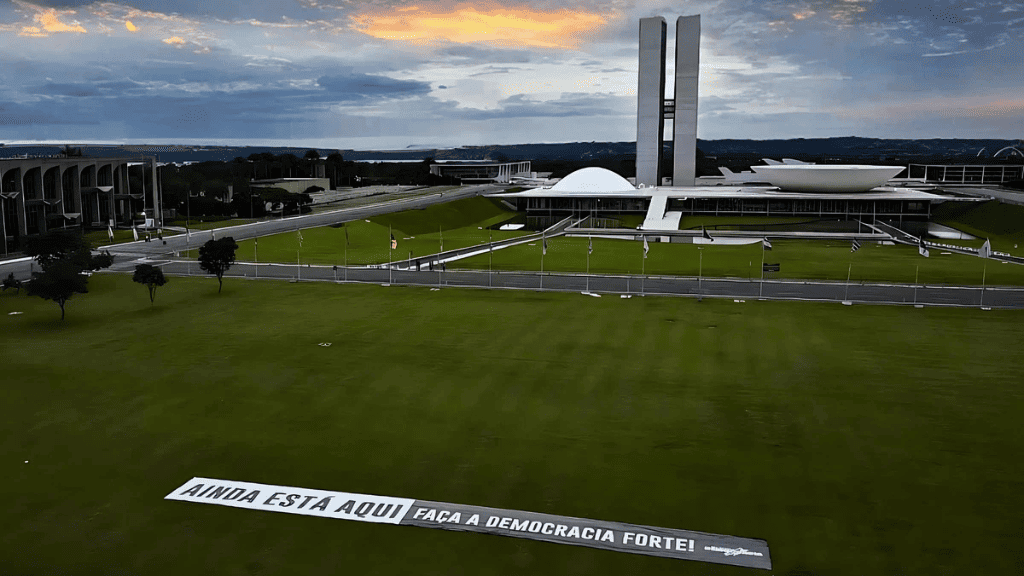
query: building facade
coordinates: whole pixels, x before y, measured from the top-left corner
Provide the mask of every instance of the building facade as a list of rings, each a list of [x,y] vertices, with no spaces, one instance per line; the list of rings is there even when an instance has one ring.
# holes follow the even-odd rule
[[[99,228],[133,223],[134,214],[143,211],[160,221],[160,190],[155,159],[133,160],[118,158],[55,157],[0,159],[0,234],[4,238],[6,251],[19,250],[27,237],[42,234],[54,228]],[[147,164],[151,170],[150,181],[143,178],[141,187],[132,188],[129,171],[131,166],[136,174],[144,173],[138,166]]]

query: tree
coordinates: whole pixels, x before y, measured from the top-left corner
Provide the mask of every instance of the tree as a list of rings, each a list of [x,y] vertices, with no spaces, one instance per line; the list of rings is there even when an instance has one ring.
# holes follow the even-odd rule
[[[201,269],[208,273],[216,275],[219,283],[218,294],[222,289],[222,277],[235,261],[235,253],[239,246],[231,236],[218,239],[209,240],[199,248],[199,261]]]
[[[165,285],[167,281],[163,273],[161,268],[148,264],[140,264],[135,266],[135,271],[133,277],[133,281],[147,286],[152,305],[155,298],[156,289],[161,286]]]
[[[92,257],[89,243],[78,230],[56,229],[40,236],[30,237],[27,242],[25,250],[26,255],[34,257],[44,271],[57,262],[66,261],[72,262],[79,266],[79,270],[92,269]]]
[[[55,302],[61,307],[61,321],[65,319],[65,303],[76,293],[87,293],[87,276],[82,273],[82,269],[72,260],[59,260],[49,264],[42,272],[33,272],[32,281],[28,283],[27,291],[29,295],[35,295]]]
[[[20,294],[20,290],[22,285],[21,281],[15,278],[12,271],[3,281],[2,286],[2,290],[4,293],[7,289],[11,288],[15,289],[17,294]]]

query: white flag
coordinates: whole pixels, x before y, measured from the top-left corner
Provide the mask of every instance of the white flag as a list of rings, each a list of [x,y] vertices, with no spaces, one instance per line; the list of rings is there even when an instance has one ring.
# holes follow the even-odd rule
[[[987,238],[985,242],[979,250],[979,256],[983,258],[990,258],[991,254],[991,247],[990,242]]]
[[[301,233],[301,231],[297,231],[298,241],[300,249],[302,246],[303,241],[303,237]]]
[[[643,240],[643,246],[644,252],[643,257],[646,259],[648,256],[649,249],[649,245],[646,237],[644,237]]]
[[[132,228],[134,240],[137,241],[139,240],[138,231],[137,233],[137,228],[134,227]]]
[[[110,226],[108,226],[108,237],[111,242],[114,240],[114,236],[113,234],[112,227]]]
[[[765,237],[762,242],[763,249],[766,250],[772,250],[772,245],[768,239],[769,238]]]

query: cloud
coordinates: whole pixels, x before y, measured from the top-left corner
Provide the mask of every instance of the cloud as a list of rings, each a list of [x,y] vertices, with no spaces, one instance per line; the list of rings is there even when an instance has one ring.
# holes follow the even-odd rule
[[[131,32],[136,32],[139,30],[138,29],[130,20],[126,20],[125,23],[126,29],[130,31]]]
[[[182,38],[177,36],[173,36],[175,37],[166,38],[161,41],[165,43],[171,45],[181,45],[185,44],[185,40]]]
[[[418,4],[395,9],[368,6],[366,10],[349,16],[355,30],[376,38],[422,43],[436,41],[460,43],[493,43],[552,48],[574,48],[590,33],[604,26],[609,16],[575,9],[543,10],[534,9],[528,4],[506,7],[494,2],[473,4],[463,3],[452,6],[444,4]]]
[[[16,1],[16,4],[23,8],[28,8],[35,11],[33,19],[39,26],[24,26],[19,35],[34,37],[46,37],[53,33],[88,33],[77,21],[70,24],[60,21],[62,17],[75,14],[75,10],[63,10],[59,11],[52,8],[44,9],[25,2]]]

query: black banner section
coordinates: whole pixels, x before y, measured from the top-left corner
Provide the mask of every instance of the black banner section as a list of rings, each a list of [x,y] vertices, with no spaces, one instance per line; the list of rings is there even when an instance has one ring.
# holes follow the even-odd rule
[[[655,556],[715,563],[770,570],[771,562],[767,541],[691,531],[578,518],[530,512],[416,500],[398,525],[406,525],[490,534]]]

